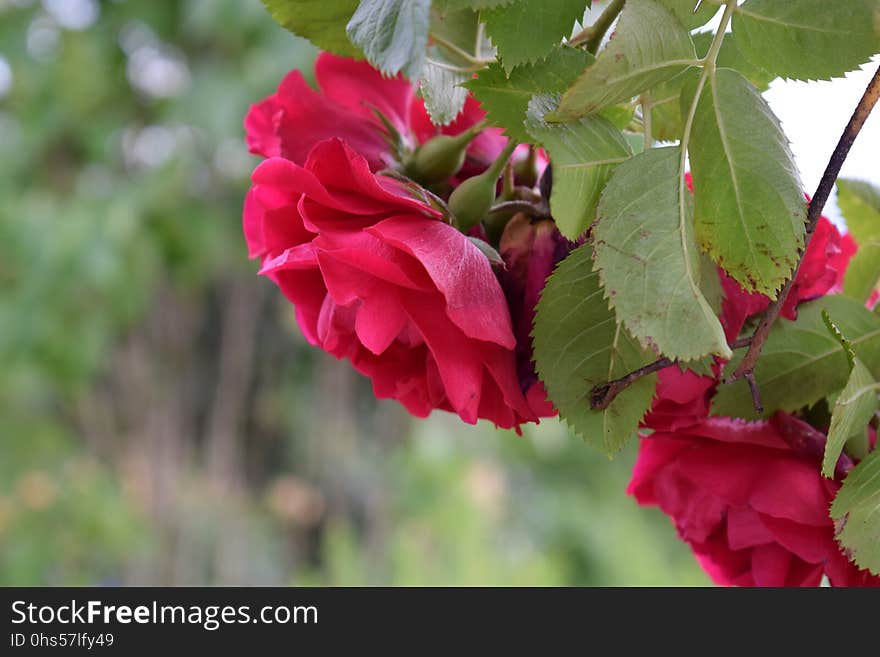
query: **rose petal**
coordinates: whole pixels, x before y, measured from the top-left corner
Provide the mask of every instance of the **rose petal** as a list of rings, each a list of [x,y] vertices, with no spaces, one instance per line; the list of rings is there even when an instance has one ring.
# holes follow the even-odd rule
[[[372,108],[378,109],[400,133],[408,133],[407,121],[409,109],[414,95],[414,90],[410,82],[401,76],[389,77],[384,76],[365,61],[358,61],[324,52],[319,55],[315,63],[315,77],[324,95],[341,106],[380,126]]]
[[[423,266],[446,301],[446,315],[469,337],[495,343],[512,350],[516,344],[512,331],[509,313],[502,291],[487,259],[466,237],[450,226],[436,221],[415,221],[394,216],[366,230],[415,257]]]
[[[453,326],[442,310],[442,304],[437,296],[417,293],[403,290],[401,294],[402,303],[412,321],[421,333],[436,363],[446,395],[451,405],[465,422],[472,424],[477,420],[483,381],[483,364],[477,346]]]
[[[389,148],[380,126],[376,122],[365,119],[361,112],[345,108],[333,100],[312,90],[299,72],[293,71],[282,80],[275,96],[276,101],[283,109],[278,128],[282,156],[303,165],[315,143],[331,138],[342,138],[357,152],[367,160],[374,171],[389,166]]]

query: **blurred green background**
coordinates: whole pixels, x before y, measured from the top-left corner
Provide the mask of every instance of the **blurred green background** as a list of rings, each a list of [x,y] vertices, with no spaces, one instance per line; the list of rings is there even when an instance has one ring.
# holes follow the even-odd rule
[[[287,69],[309,70],[315,49],[276,26],[256,0],[0,0],[0,521],[0,585],[292,585],[671,585],[707,583],[667,519],[653,509],[640,509],[624,493],[634,451],[609,461],[549,420],[519,436],[485,426],[470,427],[445,414],[415,422],[394,402],[376,402],[367,382],[344,363],[308,347],[296,330],[291,308],[247,259],[240,231],[240,210],[250,171],[257,162],[244,149],[241,120],[249,104],[270,93]]]

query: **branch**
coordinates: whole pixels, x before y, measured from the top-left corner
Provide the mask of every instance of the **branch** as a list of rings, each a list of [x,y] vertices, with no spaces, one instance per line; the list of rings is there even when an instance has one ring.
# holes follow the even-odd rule
[[[843,133],[831,156],[818,187],[809,204],[805,241],[799,255],[798,264],[772,304],[766,310],[759,324],[751,338],[749,349],[742,361],[733,374],[725,379],[723,383],[731,383],[740,379],[746,379],[752,388],[756,411],[762,412],[760,401],[754,382],[754,370],[770,331],[789,295],[822,212],[842,167],[855,140],[872,110],[880,98],[880,68],[878,68]]]
[[[606,33],[623,8],[626,0],[613,0],[592,25],[586,28],[570,39],[569,44],[573,46],[578,46],[586,44],[586,48],[592,55],[596,53]]]
[[[528,201],[520,200],[511,200],[498,203],[492,206],[489,211],[490,214],[505,211],[522,212],[533,218],[550,218],[549,208],[545,202],[532,203]]]
[[[621,392],[640,379],[646,376],[678,363],[678,361],[663,357],[618,379],[594,387],[590,393],[590,405],[593,410],[605,410]],[[749,345],[751,337],[739,339],[727,345],[733,350],[742,348]]]

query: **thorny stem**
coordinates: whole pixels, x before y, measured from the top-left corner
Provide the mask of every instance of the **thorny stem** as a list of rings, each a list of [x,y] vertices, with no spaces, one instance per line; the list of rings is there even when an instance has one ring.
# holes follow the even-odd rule
[[[872,110],[880,98],[880,68],[878,68],[853,114],[830,158],[818,187],[809,204],[805,240],[799,255],[798,264],[772,304],[767,309],[752,336],[749,350],[733,374],[725,379],[723,383],[730,383],[745,378],[751,385],[754,380],[754,370],[771,329],[788,297],[822,212],[841,169],[855,140]],[[756,410],[762,411],[759,395],[756,394],[757,388],[753,386],[753,398]]]
[[[678,363],[678,361],[663,357],[622,377],[594,387],[590,393],[590,405],[593,410],[605,410],[621,392],[634,383],[644,377]],[[751,337],[736,339],[728,345],[731,350],[743,348],[749,345]]]
[[[569,45],[578,46],[585,44],[588,51],[594,55],[597,51],[606,33],[623,8],[626,0],[613,0],[592,25],[588,26],[569,41]]]

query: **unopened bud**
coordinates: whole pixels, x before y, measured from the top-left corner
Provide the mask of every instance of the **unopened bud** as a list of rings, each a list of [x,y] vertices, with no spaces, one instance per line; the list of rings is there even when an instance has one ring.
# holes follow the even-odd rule
[[[489,211],[496,197],[497,182],[508,159],[516,146],[514,142],[510,141],[503,151],[487,170],[462,182],[451,194],[448,202],[448,206],[455,220],[456,225],[462,232],[466,232],[480,221]]]
[[[432,138],[417,149],[410,160],[406,165],[406,174],[420,183],[428,185],[445,181],[459,171],[464,163],[468,146],[481,131],[484,126],[481,122],[456,135],[439,135]]]
[[[514,167],[514,172],[515,178],[518,184],[531,188],[535,186],[538,180],[537,157],[535,146],[530,146],[526,157],[515,162]]]

